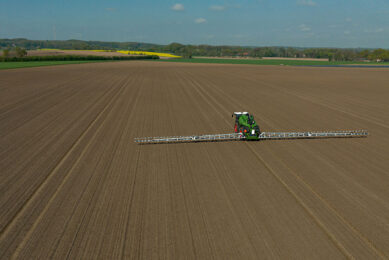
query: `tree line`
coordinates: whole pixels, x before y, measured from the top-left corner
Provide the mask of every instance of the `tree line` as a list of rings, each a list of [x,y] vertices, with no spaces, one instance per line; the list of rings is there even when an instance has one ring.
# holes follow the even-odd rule
[[[95,49],[110,50],[125,50],[142,51],[165,52],[189,58],[193,56],[232,57],[252,57],[256,58],[267,57],[306,58],[323,58],[332,61],[358,61],[362,60],[383,61],[389,61],[389,49],[372,49],[350,48],[307,48],[285,47],[264,47],[224,46],[202,45],[186,45],[178,43],[172,43],[167,45],[133,42],[112,42],[90,41],[72,40],[62,41],[40,40],[16,39],[0,39],[0,49],[4,49],[17,47],[28,50],[33,49],[51,48],[56,49],[91,50]]]
[[[27,53],[26,49],[22,48],[18,46],[17,46],[13,48],[11,48],[9,47],[2,50],[2,58],[6,58],[13,57],[21,58],[27,55]]]
[[[178,55],[190,57],[195,56],[231,57],[253,57],[257,58],[268,57],[303,58],[320,58],[327,59],[330,61],[360,61],[364,60],[379,61],[389,61],[389,50],[381,49],[362,49],[356,48],[352,49],[336,48],[306,48],[284,47],[252,47],[230,46],[191,45],[184,45],[177,43],[173,43],[168,45],[160,47],[153,47],[151,51],[171,52]]]

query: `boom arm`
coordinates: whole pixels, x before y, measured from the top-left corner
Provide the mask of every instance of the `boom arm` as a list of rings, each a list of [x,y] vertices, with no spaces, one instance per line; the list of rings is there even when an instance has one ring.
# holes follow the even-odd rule
[[[349,130],[347,131],[316,132],[263,132],[258,136],[258,140],[281,139],[306,139],[329,138],[340,138],[363,137],[368,137],[368,131],[364,130]],[[241,133],[235,133],[231,134],[221,134],[209,135],[187,136],[160,137],[155,137],[135,138],[135,142],[139,144],[171,143],[194,142],[226,141],[239,140],[244,140],[247,138]]]

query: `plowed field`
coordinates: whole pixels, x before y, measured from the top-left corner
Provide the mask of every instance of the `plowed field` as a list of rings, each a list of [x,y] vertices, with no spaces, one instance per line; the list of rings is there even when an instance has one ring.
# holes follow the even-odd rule
[[[105,259],[134,258],[196,259],[217,258],[256,259],[260,258],[307,259],[319,258],[332,259],[350,258],[373,259],[389,257],[389,69],[279,67],[270,66],[190,64],[132,61],[125,62],[73,65],[0,71],[0,258],[6,259],[10,257],[33,259],[61,258],[78,259],[98,258]],[[233,130],[232,112],[241,110],[253,112],[263,131],[289,131],[367,129],[371,134],[368,138],[309,140],[282,140],[255,142],[237,142],[137,145],[132,141],[134,137],[229,133]]]

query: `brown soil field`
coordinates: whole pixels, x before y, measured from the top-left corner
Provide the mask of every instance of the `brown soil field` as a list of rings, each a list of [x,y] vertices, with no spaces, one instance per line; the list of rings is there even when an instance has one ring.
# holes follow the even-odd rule
[[[272,60],[295,60],[312,61],[327,61],[327,62],[329,61],[328,58],[296,58],[280,57],[264,57],[261,59]]]
[[[97,63],[0,71],[0,258],[44,259],[53,258],[86,259],[154,258],[173,259],[263,259],[268,258],[291,259],[341,259],[348,258],[371,259],[389,258],[389,70],[376,68],[321,68],[173,63],[138,61],[113,63]],[[370,137],[353,139],[281,140],[254,142],[186,143],[182,144],[135,145],[134,137],[229,133],[233,131],[232,112],[241,110],[253,112],[263,131],[368,129]]]
[[[328,59],[324,58],[297,58],[279,57],[264,57],[260,58],[250,57],[240,57],[232,56],[216,57],[198,56],[193,57],[195,58],[214,59],[249,59],[262,60],[260,59],[267,60],[293,60],[312,61],[328,61]]]
[[[110,57],[115,56],[129,56],[126,54],[115,52],[99,52],[83,50],[77,51],[79,50],[29,50],[27,54],[27,56],[48,56],[69,55],[82,55],[89,56],[87,55],[98,56],[106,56]]]

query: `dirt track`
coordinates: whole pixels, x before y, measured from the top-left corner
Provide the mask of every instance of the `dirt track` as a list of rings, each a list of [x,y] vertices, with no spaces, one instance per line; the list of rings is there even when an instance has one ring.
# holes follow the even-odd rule
[[[130,258],[204,259],[313,258],[337,259],[348,257],[371,259],[389,258],[389,87],[389,73],[388,69],[330,68],[313,68],[188,64],[153,62],[119,62],[112,63],[73,65],[0,71],[0,258],[14,257],[43,259],[50,258],[103,258],[107,259]],[[253,112],[263,131],[368,129],[372,136],[360,139],[343,139],[208,143],[153,145],[140,146],[133,143],[133,137],[217,133],[230,133],[233,128],[232,112],[241,110]]]

